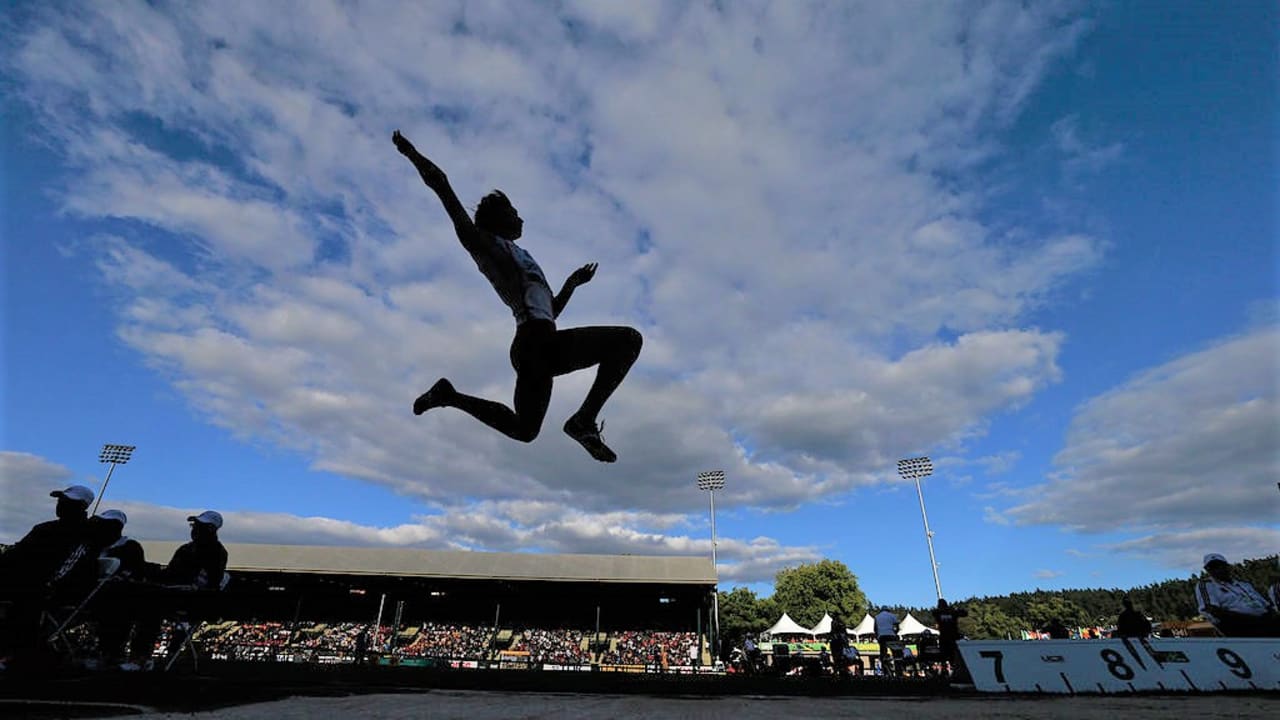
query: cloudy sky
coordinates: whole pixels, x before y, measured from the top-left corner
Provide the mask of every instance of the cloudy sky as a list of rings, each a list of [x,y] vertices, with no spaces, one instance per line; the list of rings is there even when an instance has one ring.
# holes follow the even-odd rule
[[[896,459],[928,453],[938,471],[923,483],[945,594],[957,598],[1043,587],[1124,586],[1193,573],[1203,552],[1256,558],[1280,548],[1276,187],[1280,187],[1279,15],[1274,4],[999,2],[313,2],[296,3],[7,3],[0,32],[3,176],[3,409],[0,433],[0,541],[12,541],[53,510],[47,491],[74,482],[100,486],[102,442],[136,444],[134,460],[115,473],[103,506],[126,509],[137,538],[181,538],[190,510],[222,510],[225,541],[408,546],[534,552],[711,554],[707,498],[693,487],[697,471],[724,469],[729,484],[716,498],[721,580],[766,591],[776,569],[829,556],[847,563],[875,602],[930,603],[934,590],[915,489],[894,476]],[[590,384],[589,371],[558,379],[543,435],[530,445],[509,441],[452,409],[412,416],[411,401],[441,375],[473,394],[509,401],[512,318],[457,242],[441,206],[389,141],[397,127],[443,167],[469,207],[491,188],[503,188],[527,220],[523,242],[556,286],[579,264],[599,262],[597,277],[577,292],[560,325],[631,324],[646,337],[641,360],[602,414],[619,463],[597,464],[558,429]]]

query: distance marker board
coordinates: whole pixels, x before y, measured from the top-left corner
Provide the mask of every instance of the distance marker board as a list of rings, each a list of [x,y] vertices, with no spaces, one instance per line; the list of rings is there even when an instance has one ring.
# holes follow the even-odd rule
[[[1261,690],[1280,691],[1280,640],[1265,638],[1197,638],[1175,639],[1150,638],[1146,639],[1007,641],[962,641],[957,644],[977,690],[984,692],[1021,692],[1063,694],[1099,694],[1155,691],[1219,692],[1229,690]]]

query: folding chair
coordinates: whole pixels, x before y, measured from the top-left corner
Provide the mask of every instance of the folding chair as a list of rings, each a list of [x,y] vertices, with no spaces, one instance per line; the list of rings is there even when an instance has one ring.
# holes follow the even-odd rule
[[[887,655],[881,658],[882,664],[882,671],[884,676],[901,677],[904,671],[905,647],[905,643],[899,639],[886,643]]]
[[[97,563],[97,582],[78,605],[74,606],[61,622],[57,621],[56,610],[45,610],[44,621],[57,627],[47,636],[47,642],[57,650],[61,644],[61,649],[74,658],[74,645],[67,636],[68,631],[76,627],[83,613],[97,594],[119,571],[122,561],[117,558],[98,558]]]
[[[189,652],[192,661],[193,669],[198,672],[198,664],[199,656],[194,641],[195,630],[202,620],[193,620],[188,611],[179,611],[179,616],[184,619],[175,624],[175,630],[180,630],[183,634],[183,638],[176,650],[168,653],[168,659],[164,666],[164,671],[169,672],[184,652]],[[225,590],[231,579],[230,572],[224,572],[218,588],[219,593]],[[168,646],[172,647],[172,638]]]

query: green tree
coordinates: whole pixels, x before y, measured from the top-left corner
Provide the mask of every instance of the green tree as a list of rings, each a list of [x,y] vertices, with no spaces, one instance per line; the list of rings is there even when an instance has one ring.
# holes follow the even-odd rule
[[[738,587],[726,592],[719,592],[719,600],[720,635],[724,644],[738,644],[745,633],[755,635],[769,628],[776,619],[770,616],[774,603],[769,599],[758,598],[752,591],[744,587]]]
[[[1040,629],[1047,625],[1051,620],[1057,619],[1068,627],[1074,627],[1094,624],[1092,619],[1080,605],[1057,594],[1038,594],[1026,604],[1025,612],[1025,618],[1030,624],[1031,628]]]
[[[775,591],[773,597],[779,611],[786,612],[798,623],[807,627],[815,625],[826,612],[848,624],[858,622],[867,608],[867,598],[859,587],[856,576],[841,562],[833,560],[823,560],[817,563],[805,564],[779,571],[775,577]]]
[[[1021,637],[1021,631],[1026,628],[1025,623],[1001,610],[999,606],[989,602],[978,601],[963,604],[969,615],[960,619],[959,626],[962,635],[972,639],[1017,639]]]

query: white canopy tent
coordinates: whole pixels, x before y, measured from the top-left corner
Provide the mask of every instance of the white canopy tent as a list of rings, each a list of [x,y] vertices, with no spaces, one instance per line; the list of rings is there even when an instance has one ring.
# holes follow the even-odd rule
[[[813,633],[808,629],[801,626],[792,619],[784,612],[780,619],[767,631],[770,636],[797,635],[812,635]]]
[[[830,633],[831,631],[833,620],[829,614],[825,613],[822,618],[813,628],[809,630],[810,634],[817,635],[825,635]]]
[[[874,619],[869,614],[865,614],[863,619],[859,622],[857,626],[848,630],[848,634],[854,636],[866,636],[875,634]]]
[[[939,634],[937,630],[926,626],[912,616],[909,612],[899,625],[899,633],[901,636],[922,635],[927,634],[934,635]]]

